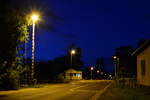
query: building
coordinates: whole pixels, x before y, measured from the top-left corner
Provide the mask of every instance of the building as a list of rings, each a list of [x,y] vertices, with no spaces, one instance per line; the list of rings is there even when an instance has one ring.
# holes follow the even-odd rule
[[[138,84],[145,85],[146,85],[150,86],[150,39],[146,41],[145,41],[139,48],[134,51],[132,55],[136,56],[137,58],[137,80]]]
[[[73,69],[69,69],[65,71],[64,71],[63,75],[65,80],[82,80],[82,71],[77,70]]]

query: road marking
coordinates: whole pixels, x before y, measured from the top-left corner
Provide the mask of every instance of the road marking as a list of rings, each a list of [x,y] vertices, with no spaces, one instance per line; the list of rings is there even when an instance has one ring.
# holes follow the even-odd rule
[[[81,92],[91,92],[95,93],[99,91],[97,90],[76,90],[74,91]]]
[[[89,83],[90,82],[92,83],[95,82],[93,83],[98,82],[109,82],[113,80],[93,80],[95,81],[91,80],[80,80],[79,82],[83,83],[88,82]]]
[[[80,86],[70,89],[70,91],[74,91],[75,89],[79,89],[79,88],[88,86],[88,84],[86,85]]]

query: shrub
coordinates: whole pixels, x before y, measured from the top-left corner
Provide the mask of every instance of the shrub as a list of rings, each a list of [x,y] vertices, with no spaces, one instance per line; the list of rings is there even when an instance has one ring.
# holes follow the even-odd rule
[[[19,89],[19,73],[17,71],[11,70],[13,71],[9,70],[7,73],[0,77],[0,89],[3,90],[14,90]]]

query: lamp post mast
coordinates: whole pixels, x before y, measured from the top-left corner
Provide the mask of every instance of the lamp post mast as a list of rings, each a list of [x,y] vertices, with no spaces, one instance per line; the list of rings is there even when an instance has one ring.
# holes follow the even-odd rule
[[[71,69],[72,67],[72,52],[71,54]]]
[[[35,23],[38,19],[38,15],[33,15],[31,16],[32,20],[32,60],[31,71],[31,75],[32,83],[35,84],[36,82],[36,80],[34,78],[34,65],[35,55],[34,57],[35,51]]]
[[[72,67],[72,60],[73,56],[76,52],[73,48],[70,53],[71,55],[71,69]],[[72,75],[73,75],[71,71],[70,78],[72,81]]]
[[[91,72],[91,81],[92,79],[93,73],[92,72],[94,68],[92,67],[90,68]]]
[[[33,27],[32,32],[32,68],[31,77],[33,81],[34,78],[34,60],[35,46],[35,21],[33,19],[33,24],[32,29]]]
[[[117,62],[116,61],[117,57],[115,56],[113,57],[114,61],[114,65],[115,77],[116,79],[117,71]]]

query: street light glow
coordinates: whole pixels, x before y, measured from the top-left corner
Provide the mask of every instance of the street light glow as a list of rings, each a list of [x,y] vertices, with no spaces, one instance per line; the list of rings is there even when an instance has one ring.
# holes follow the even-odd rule
[[[118,57],[115,56],[112,58],[116,59]]]
[[[101,71],[97,70],[97,74],[98,73]]]
[[[31,17],[32,21],[34,21],[34,22],[38,20],[39,18],[39,16],[35,14],[34,13]]]
[[[71,50],[71,54],[75,54],[77,52],[75,50]]]
[[[91,72],[91,81],[92,79],[93,73],[92,72],[94,68],[95,67],[92,67],[90,68]]]

